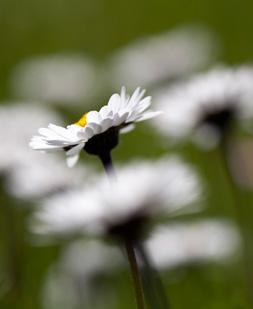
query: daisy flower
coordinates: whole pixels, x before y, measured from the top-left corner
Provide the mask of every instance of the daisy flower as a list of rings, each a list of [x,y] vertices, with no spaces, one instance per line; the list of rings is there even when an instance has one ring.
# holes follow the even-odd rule
[[[19,63],[13,70],[9,82],[10,86],[9,87],[14,96],[23,99],[44,101],[44,103],[69,104],[83,103],[85,99],[89,99],[94,94],[97,87],[97,71],[96,64],[90,59],[78,54],[52,54],[26,59]]]
[[[192,205],[198,201],[201,193],[200,182],[193,170],[179,158],[171,157],[155,162],[140,161],[119,169],[117,174],[118,180],[109,185],[107,179],[103,178],[99,180],[89,188],[85,188],[81,190],[75,190],[60,194],[46,200],[42,204],[42,208],[34,214],[33,229],[36,233],[47,235],[50,234],[60,235],[76,233],[86,233],[94,235],[113,235],[125,237],[137,237],[142,225],[154,217],[158,218],[162,215],[174,216],[184,212],[190,212],[200,210]]]
[[[124,86],[119,94],[113,94],[110,99],[107,105],[103,106],[99,111],[91,111],[83,115],[80,120],[75,123],[64,128],[53,124],[49,124],[48,128],[39,128],[40,135],[32,138],[30,145],[33,149],[48,152],[58,150],[65,150],[67,158],[67,163],[71,168],[78,160],[80,151],[83,149],[88,153],[98,155],[104,164],[108,161],[108,157],[112,149],[118,145],[118,136],[120,132],[125,132],[133,128],[135,123],[157,116],[161,112],[155,112],[148,109],[151,104],[151,97],[144,97],[145,91],[137,88],[131,96],[127,95]]]
[[[148,37],[140,38],[119,50],[115,52],[109,62],[108,67],[111,72],[111,80],[114,87],[120,83],[127,85],[129,87],[133,87],[136,85],[140,85],[144,87],[150,87],[165,81],[181,77],[193,71],[199,70],[212,62],[217,54],[217,43],[213,34],[207,29],[203,27],[195,25],[189,25],[187,26],[182,26],[161,34]]]
[[[193,137],[193,140],[202,146],[208,148],[216,146],[224,135],[235,121],[241,122],[253,117],[252,99],[253,97],[253,71],[251,67],[244,66],[237,68],[231,68],[221,67],[213,69],[209,72],[196,75],[187,81],[178,83],[166,89],[162,89],[153,95],[159,107],[164,112],[158,121],[153,121],[154,125],[164,134],[177,140],[181,140],[188,137]]]
[[[172,268],[181,265],[185,265],[193,263],[222,262],[226,262],[239,251],[241,243],[239,232],[234,224],[229,221],[221,219],[207,219],[184,223],[173,223],[168,226],[162,225],[155,229],[150,237],[146,242],[145,246],[154,263],[158,269]]]

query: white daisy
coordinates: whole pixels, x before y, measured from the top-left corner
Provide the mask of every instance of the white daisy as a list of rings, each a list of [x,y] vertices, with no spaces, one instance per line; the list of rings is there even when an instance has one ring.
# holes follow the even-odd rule
[[[46,128],[39,129],[40,135],[32,138],[30,145],[34,150],[51,151],[62,149],[66,151],[68,166],[72,166],[77,162],[80,152],[83,148],[89,153],[101,156],[103,152],[109,152],[118,144],[118,133],[132,129],[135,123],[141,121],[157,116],[161,112],[155,112],[148,109],[151,104],[151,97],[143,97],[145,92],[138,87],[131,96],[127,95],[124,86],[119,94],[113,94],[110,99],[107,105],[103,106],[99,111],[91,111],[83,115],[81,119],[74,124],[70,125],[65,128],[51,124]]]
[[[149,87],[163,81],[169,80],[184,76],[184,75],[202,68],[213,61],[217,53],[216,40],[211,32],[200,26],[189,25],[180,27],[162,34],[154,35],[150,37],[142,38],[115,52],[110,61],[108,67],[111,72],[111,82],[113,86],[120,84],[124,84],[128,87],[132,88],[136,85],[140,85],[143,87]]]
[[[201,189],[199,180],[193,170],[178,158],[172,157],[163,159],[157,162],[140,162],[132,163],[129,167],[120,168],[118,172],[118,180],[109,185],[107,179],[100,179],[97,184],[87,188],[57,195],[47,200],[42,204],[42,208],[35,214],[33,225],[35,232],[43,234],[65,234],[79,232],[103,235],[106,234],[120,234],[129,233],[134,235],[139,233],[139,228],[142,223],[149,219],[165,214],[172,216],[184,212],[189,212],[196,211],[196,207],[192,207],[199,199]]]
[[[247,66],[236,68],[226,68],[224,67],[216,68],[206,73],[196,75],[188,81],[175,84],[175,85],[166,89],[162,89],[154,95],[155,101],[158,102],[158,107],[165,112],[158,121],[154,120],[155,126],[164,134],[176,139],[180,139],[193,136],[194,141],[205,147],[213,147],[219,142],[223,134],[229,127],[234,120],[246,119],[253,116],[252,100],[253,96],[253,69]]]
[[[96,85],[96,91],[98,86],[96,65],[89,59],[81,55],[70,54],[70,55],[65,54],[61,55],[56,54],[54,55],[47,55],[28,59],[23,61],[16,66],[11,74],[10,83],[10,91],[15,97],[32,100],[38,100],[47,103],[56,103],[61,104],[72,103],[80,103],[91,96],[95,91],[95,83]]]
[[[146,247],[148,252],[157,268],[171,268],[179,265],[195,263],[218,262],[226,262],[238,252],[240,248],[240,238],[239,233],[235,225],[228,221],[220,219],[208,219],[187,223],[174,223],[167,226],[161,226],[155,229],[153,233],[146,243]]]

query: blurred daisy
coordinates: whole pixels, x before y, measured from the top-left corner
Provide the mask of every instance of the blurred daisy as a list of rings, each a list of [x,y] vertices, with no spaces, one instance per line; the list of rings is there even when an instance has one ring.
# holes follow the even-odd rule
[[[132,88],[136,85],[140,85],[143,87],[149,87],[160,82],[173,79],[184,76],[186,74],[204,67],[212,61],[217,53],[216,41],[212,33],[203,27],[190,25],[188,26],[180,27],[166,33],[137,40],[137,41],[116,52],[112,57],[108,66],[112,72],[110,76],[112,77],[111,82],[114,87],[120,83]]]
[[[169,88],[158,91],[154,96],[159,108],[165,112],[160,118],[159,116],[159,121],[154,120],[155,126],[164,134],[176,139],[182,139],[188,137],[193,137],[193,140],[203,147],[208,148],[216,146],[235,120],[246,120],[253,117],[253,107],[252,103],[253,93],[253,68],[244,66],[237,68],[230,68],[222,67],[213,69],[207,73],[199,74],[193,77],[189,81],[179,83]]]
[[[206,220],[200,220],[196,222],[184,223],[174,223],[167,226],[161,226],[155,229],[153,233],[146,243],[147,250],[156,266],[161,269],[168,268],[194,263],[221,262],[227,263],[228,259],[236,255],[240,248],[240,238],[239,233],[233,223],[225,220],[217,219],[208,219]]]
[[[39,211],[35,214],[33,224],[33,229],[36,233],[45,234],[54,234],[89,233],[97,235],[112,235],[124,237],[137,237],[142,228],[142,225],[154,217],[158,217],[166,214],[170,216],[178,215],[182,212],[190,212],[198,210],[195,203],[199,201],[201,191],[199,179],[191,168],[181,160],[175,157],[165,158],[157,162],[150,162],[140,161],[119,169],[117,174],[118,180],[109,185],[107,179],[101,179],[95,184],[88,188],[81,190],[77,190],[63,194],[59,194],[45,201]]]
[[[40,135],[32,138],[30,145],[33,149],[44,151],[65,150],[67,158],[67,163],[71,168],[78,160],[80,151],[84,148],[87,153],[98,155],[103,162],[108,158],[105,158],[118,143],[118,138],[119,132],[126,132],[134,127],[134,123],[148,119],[156,116],[161,113],[148,110],[151,103],[151,97],[143,97],[145,92],[138,87],[131,96],[127,95],[124,86],[119,94],[113,94],[110,99],[107,105],[103,106],[99,112],[95,111],[91,111],[83,115],[80,120],[74,124],[70,125],[65,128],[51,124],[46,128],[39,129]]]
[[[87,176],[91,180],[94,174],[91,168],[81,168],[69,170],[64,162],[60,161],[58,157],[50,156],[41,156],[33,152],[32,155],[27,156],[26,160],[17,165],[15,168],[11,169],[6,180],[6,188],[9,193],[17,198],[30,199],[41,198],[53,194],[67,190],[71,188],[77,187],[86,182]]]
[[[115,288],[112,282],[112,274],[123,265],[123,261],[120,250],[114,247],[102,243],[98,241],[90,240],[76,240],[66,247],[59,259],[51,269],[44,284],[43,291],[43,303],[45,308],[74,308],[82,306],[89,308],[91,305],[100,308],[104,308],[104,304],[109,304],[115,301]]]
[[[28,163],[27,157],[33,156],[33,152],[27,145],[34,130],[38,128],[38,126],[43,126],[54,119],[60,123],[61,120],[57,113],[54,112],[47,108],[43,108],[37,105],[24,103],[20,102],[12,105],[8,104],[1,104],[0,109],[0,138],[1,142],[0,155],[0,170],[4,171],[15,168],[17,164],[22,164],[27,161]]]
[[[83,100],[89,98],[94,91],[96,82],[96,90],[98,86],[96,67],[94,63],[86,57],[79,55],[55,55],[43,56],[29,59],[22,62],[15,67],[10,78],[10,92],[16,97],[24,99],[40,100],[41,101],[51,103],[77,103],[79,102],[83,104]]]

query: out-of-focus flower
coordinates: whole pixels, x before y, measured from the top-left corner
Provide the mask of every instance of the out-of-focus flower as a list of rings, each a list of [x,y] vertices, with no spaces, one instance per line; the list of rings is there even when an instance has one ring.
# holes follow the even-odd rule
[[[10,78],[10,92],[16,97],[24,99],[41,100],[44,102],[53,103],[83,103],[83,100],[88,98],[94,93],[95,85],[97,86],[97,70],[96,66],[92,61],[85,57],[80,55],[57,55],[57,54],[28,59],[22,62],[15,67]]]
[[[154,217],[157,218],[163,215],[173,216],[183,212],[189,212],[196,211],[196,207],[192,207],[199,199],[201,191],[199,179],[191,168],[177,157],[171,157],[155,162],[147,162],[143,161],[133,163],[127,167],[120,168],[118,172],[118,180],[109,185],[107,179],[100,179],[97,184],[82,190],[77,190],[64,194],[60,194],[46,200],[42,205],[38,212],[34,214],[33,228],[34,232],[42,234],[54,234],[89,233],[97,235],[113,235],[127,237],[138,237],[141,229],[145,223]]]
[[[204,67],[212,61],[217,53],[216,41],[212,33],[203,27],[193,26],[184,26],[163,34],[146,38],[140,39],[115,53],[109,63],[108,67],[112,71],[111,75],[112,79],[111,82],[113,86],[120,84],[124,84],[129,87],[133,87],[137,85],[145,87],[167,80],[173,79],[184,76],[186,74]]]
[[[101,156],[102,153],[110,151],[117,145],[119,132],[126,132],[133,128],[134,123],[155,117],[161,112],[147,111],[151,103],[151,97],[147,97],[143,98],[145,91],[137,88],[131,96],[127,95],[124,86],[119,94],[113,94],[110,99],[107,105],[103,106],[99,112],[95,111],[91,111],[83,115],[79,121],[74,124],[70,125],[65,128],[51,124],[46,128],[39,128],[40,136],[34,136],[29,145],[34,149],[44,151],[65,150],[66,152],[68,166],[73,166],[78,160],[80,151],[84,148],[88,153]]]
[[[106,300],[107,305],[109,300],[113,300],[110,294],[113,290],[113,285],[110,286],[104,282],[107,275],[109,276],[124,263],[119,250],[115,248],[97,241],[91,240],[88,241],[78,240],[69,245],[64,251],[59,261],[52,268],[46,280],[43,290],[43,301],[45,308],[74,308],[79,305],[88,306],[96,304],[99,305]]]
[[[253,107],[252,103],[253,93],[253,70],[251,67],[243,66],[238,68],[231,68],[221,67],[213,69],[206,73],[196,75],[187,81],[178,83],[171,87],[158,91],[154,96],[156,102],[158,102],[158,108],[164,111],[158,121],[153,121],[156,127],[164,134],[175,139],[181,139],[190,137],[204,148],[211,148],[216,146],[234,121],[246,120],[253,117]]]
[[[39,198],[75,187],[77,187],[86,182],[88,176],[90,181],[94,175],[91,168],[81,168],[69,170],[64,163],[64,162],[57,157],[50,156],[43,156],[33,153],[33,155],[29,156],[21,163],[9,172],[6,181],[6,187],[10,194],[18,198],[29,199]]]
[[[214,262],[226,262],[240,250],[240,239],[239,234],[235,226],[229,221],[218,219],[208,219],[195,222],[187,223],[174,223],[170,225],[158,227],[147,241],[146,244],[147,249],[153,261],[158,268],[170,268],[184,264]]]
[[[21,102],[14,105],[0,105],[0,138],[1,142],[0,153],[0,170],[4,170],[12,168],[15,168],[16,164],[25,162],[32,155],[33,151],[27,146],[31,135],[38,126],[43,126],[52,121],[53,119],[61,123],[61,120],[58,114],[46,108],[42,108],[35,104],[26,104]]]

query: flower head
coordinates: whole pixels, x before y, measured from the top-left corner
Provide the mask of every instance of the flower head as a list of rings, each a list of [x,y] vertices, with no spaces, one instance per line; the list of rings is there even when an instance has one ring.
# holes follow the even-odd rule
[[[144,87],[156,85],[167,80],[178,78],[204,67],[213,61],[217,53],[216,40],[210,31],[203,27],[195,25],[189,25],[185,26],[181,26],[172,30],[159,35],[138,39],[115,53],[109,63],[109,68],[112,72],[112,86],[118,85],[119,82],[131,87],[135,85],[140,85]]]
[[[45,151],[64,150],[66,151],[68,165],[72,166],[77,162],[80,151],[84,148],[89,154],[101,155],[105,152],[109,152],[117,145],[119,132],[125,132],[133,127],[134,123],[158,116],[159,112],[155,112],[148,109],[151,103],[151,97],[143,97],[145,92],[138,87],[131,96],[127,95],[124,86],[119,94],[113,94],[110,99],[107,105],[103,106],[99,111],[91,111],[83,115],[81,119],[74,124],[70,125],[65,128],[51,124],[46,128],[39,129],[40,135],[32,138],[30,145],[33,149]]]
[[[251,102],[253,95],[253,69],[250,67],[242,67],[238,68],[217,68],[205,73],[194,76],[188,81],[179,83],[169,88],[159,91],[154,96],[160,109],[164,111],[163,115],[159,117],[159,121],[154,121],[155,126],[163,133],[175,139],[181,139],[189,136],[193,136],[194,140],[204,147],[212,147],[216,145],[231,126],[235,120],[242,120],[253,116],[253,110]]]
[[[37,100],[52,104],[53,103],[64,104],[75,103],[83,104],[84,100],[94,95],[95,85],[97,82],[97,71],[96,64],[90,59],[77,54],[55,54],[51,55],[47,55],[26,59],[17,65],[12,72],[10,80],[10,90],[16,97],[20,97],[24,99]]]
[[[210,219],[208,220],[199,220],[195,222],[181,223],[174,223],[169,226],[162,226],[158,227],[147,241],[146,246],[151,257],[155,264],[159,268],[171,268],[179,265],[193,263],[197,262],[201,263],[213,261],[217,262],[228,261],[228,257],[233,256],[238,250],[240,246],[240,238],[238,230],[232,222],[220,219]]]
[[[162,214],[175,215],[183,211],[190,212],[197,209],[192,208],[192,204],[198,201],[200,194],[200,185],[199,180],[191,168],[178,158],[173,157],[163,159],[157,162],[140,162],[132,163],[130,166],[119,169],[118,174],[118,180],[109,185],[106,179],[99,180],[96,185],[80,190],[73,191],[63,194],[59,194],[47,200],[42,204],[42,208],[35,214],[35,219],[33,227],[36,232],[43,234],[66,234],[76,232],[85,232],[90,233],[132,237],[137,237],[141,226],[154,217],[158,217]]]

